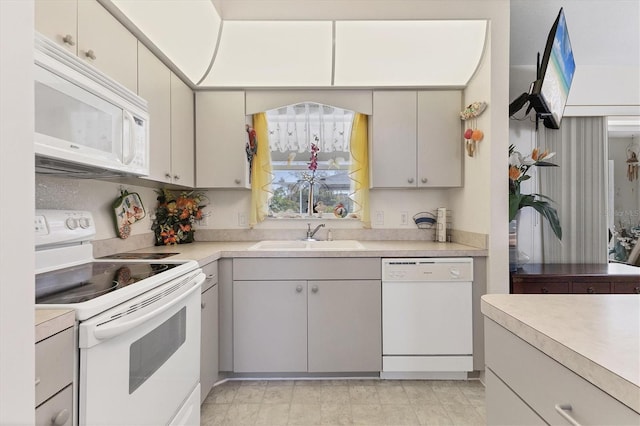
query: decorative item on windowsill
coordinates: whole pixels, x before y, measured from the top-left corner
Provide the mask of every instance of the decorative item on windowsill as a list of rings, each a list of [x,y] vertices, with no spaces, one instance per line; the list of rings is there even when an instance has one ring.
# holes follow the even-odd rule
[[[481,130],[477,129],[477,117],[483,113],[487,106],[487,102],[474,102],[466,107],[463,111],[460,112],[460,118],[465,121],[466,127],[467,127],[464,133],[465,145],[468,156],[473,157],[477,149],[477,142],[479,142],[483,139],[484,134]]]
[[[194,235],[195,231],[193,227],[195,221],[201,219],[203,215],[202,209],[208,201],[203,193],[192,192],[181,192],[177,197],[169,189],[156,189],[158,204],[156,208],[154,220],[151,228],[155,234],[155,245],[167,245],[189,243],[194,242]]]
[[[557,211],[549,202],[554,202],[548,197],[538,193],[528,194],[521,193],[521,182],[531,179],[527,172],[534,166],[547,167],[557,167],[557,165],[546,161],[556,154],[545,151],[541,153],[536,147],[529,156],[523,157],[521,153],[515,150],[514,144],[509,146],[509,236],[510,270],[516,270],[518,266],[518,259],[520,255],[517,249],[517,230],[518,214],[521,209],[525,207],[532,207],[549,221],[552,230],[558,239],[562,240],[562,231]]]
[[[112,206],[114,210],[114,215],[117,235],[122,239],[125,239],[129,237],[131,232],[131,225],[136,222],[144,218],[146,214],[141,199],[137,193],[130,193],[126,190],[120,188],[120,195],[114,202]]]

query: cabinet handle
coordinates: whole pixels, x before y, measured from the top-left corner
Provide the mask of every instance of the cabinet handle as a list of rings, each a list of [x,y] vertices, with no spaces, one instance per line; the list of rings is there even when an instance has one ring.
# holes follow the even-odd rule
[[[217,276],[214,274],[209,274],[208,276],[207,274],[207,279],[210,280],[215,278]]]
[[[303,287],[302,285],[301,285],[297,285],[296,288],[296,292],[300,293],[301,291],[302,293]]]
[[[67,409],[63,409],[51,418],[52,425],[58,426],[62,426],[67,423],[70,417],[69,410]]]
[[[313,285],[312,287],[312,291],[313,293],[317,293],[319,289],[317,285]]]
[[[35,380],[35,386],[38,386],[41,382],[41,380],[38,376]]]
[[[542,287],[541,290],[542,293],[545,294],[549,293],[548,289],[546,287]]]
[[[575,426],[582,426],[568,413],[572,410],[572,406],[569,404],[556,404],[554,408],[560,415],[572,425]]]
[[[423,184],[426,183],[427,183],[428,179],[426,178],[422,178],[421,181]]]
[[[178,175],[174,175],[174,179],[177,180],[181,179],[180,178],[180,176]]]
[[[96,58],[96,56],[93,50],[91,49],[87,51],[86,50],[85,56],[93,60],[97,59]]]
[[[640,287],[635,287],[634,290],[636,294],[640,294]]]
[[[201,302],[201,307],[202,311],[204,308],[205,310],[206,304],[205,302]]]
[[[595,290],[593,286],[591,286],[587,288],[587,293],[592,294],[596,293],[595,292]]]
[[[66,44],[70,46],[75,46],[76,43],[75,42],[73,39],[72,35],[68,34],[62,38],[62,41]]]
[[[413,182],[414,184],[414,178],[408,178],[408,183],[412,184]]]
[[[241,182],[241,180],[236,178],[235,181],[234,179],[235,184],[240,184]]]

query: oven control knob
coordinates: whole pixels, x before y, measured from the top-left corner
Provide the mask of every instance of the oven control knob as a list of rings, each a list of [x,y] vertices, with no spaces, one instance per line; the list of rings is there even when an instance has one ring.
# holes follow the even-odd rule
[[[85,229],[90,227],[91,223],[89,218],[84,217],[79,219],[79,224],[82,229]]]
[[[65,222],[67,227],[68,228],[72,230],[76,229],[78,226],[78,219],[72,217],[68,217]]]

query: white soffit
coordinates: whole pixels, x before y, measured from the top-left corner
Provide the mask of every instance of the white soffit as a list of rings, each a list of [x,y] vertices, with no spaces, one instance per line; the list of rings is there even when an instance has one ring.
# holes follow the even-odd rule
[[[225,21],[217,53],[209,73],[200,84],[201,87],[307,87],[331,85],[332,48],[332,21]]]
[[[365,86],[370,87],[383,86],[466,86],[477,68],[482,57],[486,36],[487,24],[485,20],[430,20],[426,21],[337,21],[335,39],[335,85],[352,87]]]
[[[209,66],[215,50],[221,19],[210,0],[165,0],[161,1],[153,0],[110,0],[114,4],[165,55],[195,84],[204,76]]]

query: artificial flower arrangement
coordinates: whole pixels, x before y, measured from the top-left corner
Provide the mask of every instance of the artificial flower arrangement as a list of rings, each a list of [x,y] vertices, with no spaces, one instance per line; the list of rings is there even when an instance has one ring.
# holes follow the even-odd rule
[[[202,219],[203,214],[202,209],[208,201],[203,193],[189,192],[181,192],[177,197],[169,189],[156,189],[158,203],[156,208],[155,217],[151,228],[155,234],[155,245],[168,245],[175,244],[190,243],[194,241],[194,235],[195,231],[193,227],[196,220]]]
[[[557,211],[548,201],[553,201],[548,197],[538,193],[528,194],[521,194],[521,183],[531,177],[527,174],[531,167],[536,166],[546,167],[550,166],[554,167],[558,165],[545,161],[556,155],[547,151],[541,152],[536,147],[529,156],[524,157],[515,149],[514,145],[509,145],[509,221],[514,220],[519,210],[525,207],[532,207],[549,221],[551,228],[558,239],[562,240],[562,231]]]

